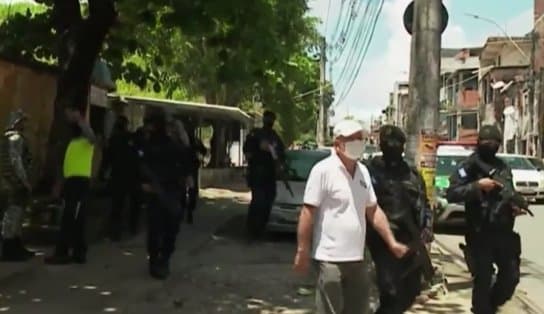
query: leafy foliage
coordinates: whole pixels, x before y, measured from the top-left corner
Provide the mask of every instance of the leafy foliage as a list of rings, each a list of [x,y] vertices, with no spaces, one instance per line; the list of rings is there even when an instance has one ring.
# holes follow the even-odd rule
[[[118,22],[110,32],[101,55],[107,62],[118,82],[121,91],[172,98],[203,98],[206,102],[232,106],[252,104],[254,99],[260,99],[266,107],[277,112],[282,133],[288,143],[303,134],[314,134],[318,93],[312,93],[303,97],[298,95],[318,88],[319,66],[305,51],[317,44],[316,20],[306,16],[308,8],[305,0],[180,0],[176,1],[156,0],[117,0]],[[0,17],[3,21],[0,31],[0,53],[13,57],[56,63],[59,40],[53,24],[59,17],[54,15],[53,0],[42,0],[39,6],[18,5],[9,8],[13,11],[6,19],[7,6],[0,6]],[[82,6],[84,16],[87,9]]]

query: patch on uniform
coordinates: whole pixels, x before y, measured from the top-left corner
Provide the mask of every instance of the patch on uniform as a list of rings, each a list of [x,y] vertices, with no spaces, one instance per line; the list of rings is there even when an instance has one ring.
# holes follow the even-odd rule
[[[365,189],[367,188],[367,184],[366,183],[362,178],[359,182],[361,186]]]
[[[460,177],[463,178],[467,177],[467,174],[464,168],[460,168],[458,171]]]

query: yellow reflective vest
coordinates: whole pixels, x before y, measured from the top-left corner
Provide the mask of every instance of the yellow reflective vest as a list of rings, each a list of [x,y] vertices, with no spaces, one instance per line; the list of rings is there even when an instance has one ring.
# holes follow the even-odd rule
[[[83,177],[90,178],[92,175],[92,165],[94,150],[94,146],[86,137],[79,137],[70,141],[66,150],[63,167],[63,172],[64,178],[77,177]]]

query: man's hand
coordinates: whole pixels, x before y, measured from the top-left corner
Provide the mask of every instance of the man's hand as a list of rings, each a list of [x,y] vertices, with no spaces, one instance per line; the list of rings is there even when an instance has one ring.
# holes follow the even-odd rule
[[[516,206],[515,205],[512,209],[512,215],[515,217],[525,215],[529,214],[528,213],[525,209],[520,208]]]
[[[391,253],[393,253],[394,256],[399,259],[404,257],[409,251],[409,248],[405,245],[396,241],[391,245],[390,249]]]
[[[188,176],[186,179],[186,186],[189,188],[194,188],[195,186],[195,181],[193,177],[194,176]]]
[[[502,184],[492,179],[488,178],[483,178],[479,180],[478,181],[478,185],[480,189],[486,192],[489,192],[496,188],[502,188],[503,186]]]
[[[153,189],[151,185],[149,184],[142,184],[141,187],[143,191],[149,193],[153,193]]]
[[[28,192],[31,193],[32,193],[32,186],[29,182],[25,182],[24,185]]]
[[[293,266],[293,270],[298,274],[302,275],[306,275],[308,273],[310,266],[310,255],[308,251],[306,250],[302,250],[298,249],[296,254],[295,257]]]

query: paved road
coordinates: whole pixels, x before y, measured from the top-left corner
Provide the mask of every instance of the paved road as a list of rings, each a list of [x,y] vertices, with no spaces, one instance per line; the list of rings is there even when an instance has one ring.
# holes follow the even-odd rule
[[[520,233],[522,237],[522,279],[519,288],[527,293],[528,298],[539,307],[544,309],[544,298],[542,298],[544,289],[544,205],[534,205],[530,208],[535,213],[535,217],[522,217],[517,220],[516,227],[516,231]],[[456,235],[438,235],[436,239],[449,250],[460,256],[462,254],[458,247],[458,243],[463,241],[463,237]]]

